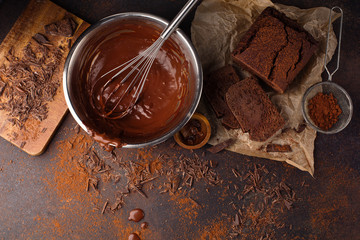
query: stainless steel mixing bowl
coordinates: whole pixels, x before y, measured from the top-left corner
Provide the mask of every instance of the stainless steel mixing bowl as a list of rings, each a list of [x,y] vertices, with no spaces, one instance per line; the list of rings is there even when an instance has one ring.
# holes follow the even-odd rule
[[[111,33],[111,29],[120,21],[133,20],[141,21],[152,25],[159,29],[163,29],[167,26],[168,22],[160,17],[145,13],[131,12],[113,15],[105,18],[88,28],[77,40],[70,51],[65,63],[63,75],[63,85],[66,102],[72,115],[76,121],[86,132],[90,134],[90,129],[95,130],[98,126],[86,126],[88,114],[84,108],[79,103],[79,97],[82,93],[79,78],[82,64],[84,63],[93,43],[101,36]],[[169,122],[166,131],[156,136],[152,139],[148,139],[144,141],[138,140],[134,142],[128,141],[124,147],[129,148],[139,148],[154,145],[162,142],[172,136],[182,128],[188,121],[196,110],[201,96],[203,84],[203,76],[202,69],[199,58],[194,47],[191,42],[181,30],[177,29],[169,38],[176,43],[180,48],[186,59],[189,63],[188,93],[182,108],[180,112],[179,116]]]

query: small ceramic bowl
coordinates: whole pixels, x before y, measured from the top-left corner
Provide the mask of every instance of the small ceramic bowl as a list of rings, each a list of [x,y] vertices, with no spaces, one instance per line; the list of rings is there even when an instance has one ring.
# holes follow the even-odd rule
[[[201,114],[197,113],[195,113],[184,127],[178,132],[174,135],[174,138],[177,143],[182,147],[186,149],[196,149],[200,148],[206,144],[210,138],[211,134],[211,127],[209,122],[206,117]]]

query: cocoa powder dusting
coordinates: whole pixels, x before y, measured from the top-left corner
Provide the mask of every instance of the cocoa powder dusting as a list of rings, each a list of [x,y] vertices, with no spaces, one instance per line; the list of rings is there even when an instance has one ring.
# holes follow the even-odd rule
[[[312,98],[309,101],[308,107],[309,115],[314,124],[323,130],[329,130],[338,120],[338,118],[342,112],[342,111],[338,103],[336,98],[334,97],[332,93],[326,94],[319,92]]]
[[[278,229],[286,228],[286,224],[278,217],[284,212],[292,209],[296,200],[295,193],[290,186],[283,181],[277,182],[271,178],[272,174],[263,166],[255,164],[249,164],[248,171],[240,171],[234,168],[229,168],[227,176],[232,176],[231,181],[221,179],[216,170],[218,163],[213,160],[206,160],[195,152],[190,152],[186,155],[174,153],[153,154],[156,148],[139,149],[129,155],[122,154],[122,150],[117,149],[110,153],[103,150],[86,134],[74,126],[73,134],[58,144],[60,155],[54,159],[54,167],[48,170],[53,175],[53,179],[43,179],[58,195],[66,204],[92,205],[93,211],[98,213],[95,221],[93,214],[89,214],[83,224],[85,229],[103,224],[107,221],[103,216],[114,218],[113,223],[117,227],[119,236],[140,237],[146,239],[161,239],[161,233],[147,228],[147,223],[137,224],[127,221],[127,211],[120,211],[130,201],[129,195],[137,195],[145,201],[151,201],[155,206],[157,202],[149,198],[150,192],[155,192],[159,196],[164,194],[169,204],[164,218],[176,215],[178,227],[183,227],[197,225],[202,221],[200,217],[206,215],[210,211],[207,204],[195,193],[205,184],[207,194],[213,194],[212,185],[224,190],[224,195],[219,196],[220,201],[231,196],[234,200],[228,204],[231,214],[225,214],[213,221],[202,223],[202,227],[194,232],[184,232],[184,238],[196,235],[198,239],[224,239],[228,238],[257,239],[273,239]],[[52,226],[58,226],[57,232],[59,236],[65,236],[67,232],[59,229],[65,229],[70,226],[66,217],[66,213],[64,217],[51,222]],[[144,215],[142,209],[134,209],[130,214],[129,220],[140,221]],[[115,184],[117,191],[106,191],[108,184]],[[119,211],[119,215],[108,214]],[[83,215],[79,209],[77,214]],[[47,220],[39,219],[39,223]]]

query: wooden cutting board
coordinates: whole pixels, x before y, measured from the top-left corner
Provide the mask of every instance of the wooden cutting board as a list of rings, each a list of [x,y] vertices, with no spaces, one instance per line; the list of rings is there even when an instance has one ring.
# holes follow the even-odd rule
[[[52,101],[47,102],[48,110],[47,118],[41,121],[35,119],[31,117],[26,121],[22,130],[17,126],[12,124],[9,120],[8,112],[4,110],[0,110],[0,136],[7,140],[31,155],[39,155],[44,151],[51,138],[54,134],[61,121],[67,112],[67,107],[63,93],[62,78],[64,63],[69,51],[70,45],[75,42],[76,38],[90,25],[86,22],[53,3],[47,0],[31,0],[24,12],[21,15],[3,41],[0,46],[0,66],[8,64],[6,58],[11,47],[17,53],[21,54],[25,46],[31,41],[33,36],[37,33],[45,34],[44,26],[58,21],[66,17],[70,17],[78,24],[75,33],[72,37],[54,36],[49,36],[50,43],[63,49],[61,54],[60,63],[57,67],[51,79],[59,81],[60,85],[57,90],[55,97]],[[0,98],[2,101],[4,98],[4,94]],[[2,82],[8,82],[4,78]]]

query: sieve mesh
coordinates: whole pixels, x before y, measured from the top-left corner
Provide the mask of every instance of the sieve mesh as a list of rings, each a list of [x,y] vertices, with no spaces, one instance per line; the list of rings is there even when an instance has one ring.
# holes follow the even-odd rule
[[[345,128],[349,123],[352,117],[353,107],[351,99],[347,92],[343,88],[337,84],[333,82],[322,82],[314,85],[308,89],[305,93],[303,97],[302,104],[303,115],[306,122],[313,128],[317,131],[323,133],[330,134],[339,132]],[[317,127],[311,119],[309,115],[308,105],[309,100],[315,96],[319,92],[326,94],[332,93],[337,100],[342,112],[339,117],[337,122],[328,130],[323,130]]]

